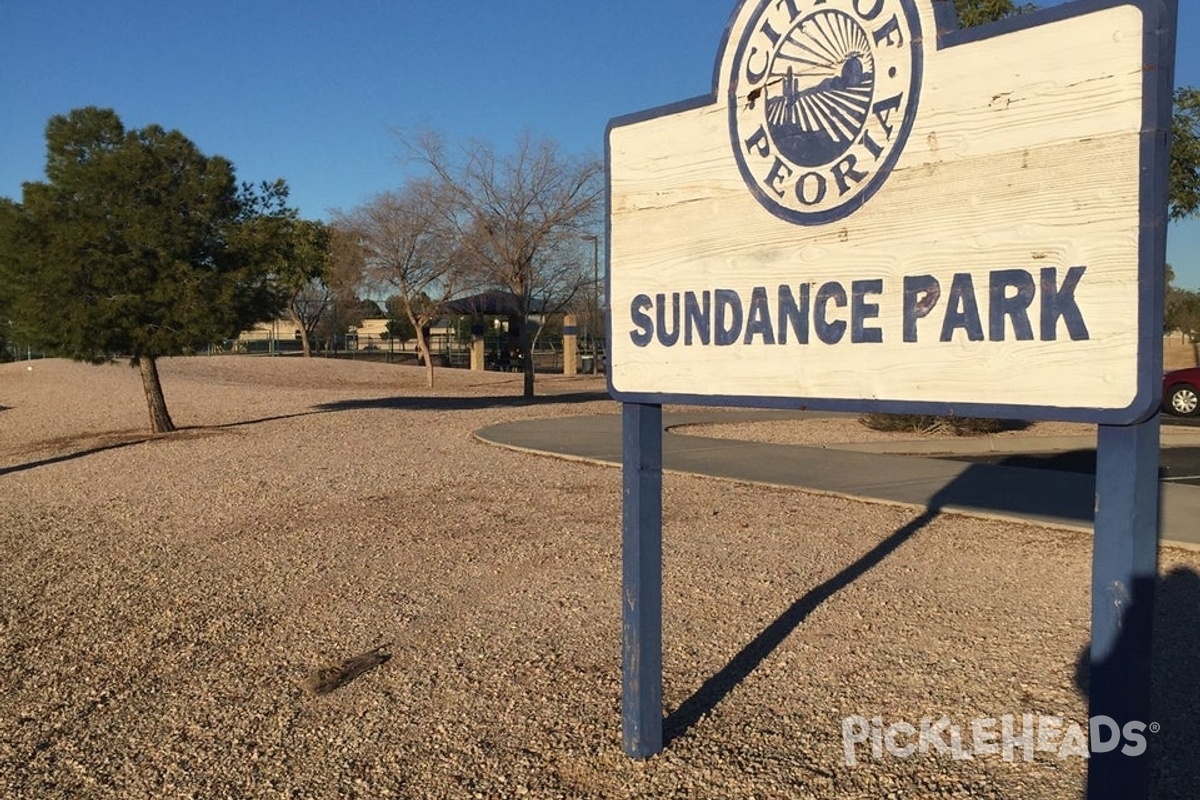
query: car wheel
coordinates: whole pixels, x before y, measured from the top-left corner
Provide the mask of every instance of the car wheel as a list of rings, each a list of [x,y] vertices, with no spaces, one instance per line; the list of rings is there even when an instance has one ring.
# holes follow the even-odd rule
[[[1200,401],[1198,397],[1196,388],[1189,385],[1178,385],[1170,389],[1167,396],[1167,404],[1170,411],[1178,416],[1196,416]]]

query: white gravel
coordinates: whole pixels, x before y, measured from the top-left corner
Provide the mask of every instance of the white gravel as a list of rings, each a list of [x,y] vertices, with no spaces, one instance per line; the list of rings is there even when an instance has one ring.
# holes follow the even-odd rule
[[[618,412],[599,379],[538,376],[539,402],[521,403],[519,375],[439,370],[437,390],[425,390],[419,369],[342,361],[219,357],[164,360],[160,368],[178,434],[149,438],[138,373],[124,365],[96,367],[52,360],[0,367],[0,798],[316,797],[1079,798],[1086,764],[1040,752],[1032,763],[932,754],[843,764],[842,720],[853,713],[895,722],[1046,713],[1085,723],[1086,705],[1074,679],[1088,636],[1089,541],[1079,533],[962,517],[672,474],[665,477],[665,701],[674,738],[663,755],[644,763],[627,759],[620,748],[620,474],[616,469],[512,452],[473,441],[472,432],[495,422],[548,416]],[[393,658],[327,695],[313,696],[300,683],[314,671],[386,643]],[[1167,632],[1166,677],[1195,686],[1195,601]],[[1168,598],[1196,597],[1200,554],[1165,551]],[[1163,724],[1196,725],[1194,692],[1162,688]],[[1161,797],[1180,796],[1196,751],[1169,748]]]

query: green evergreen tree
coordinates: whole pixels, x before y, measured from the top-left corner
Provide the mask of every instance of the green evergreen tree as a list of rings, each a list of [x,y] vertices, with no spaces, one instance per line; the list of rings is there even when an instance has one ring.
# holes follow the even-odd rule
[[[14,324],[13,320],[15,296],[15,285],[11,275],[10,259],[6,258],[6,252],[16,246],[6,248],[3,243],[15,240],[21,223],[22,213],[19,205],[6,198],[0,198],[0,363],[11,359],[10,348],[14,341],[12,336]]]
[[[1034,5],[1030,3],[1021,4],[1015,3],[1010,0],[954,0],[954,7],[961,27],[968,28],[999,20],[1009,16],[1027,12],[1035,9]]]
[[[1191,86],[1178,88],[1175,93],[1169,180],[1169,216],[1173,221],[1195,215],[1200,208],[1200,90]]]
[[[276,284],[284,299],[287,315],[300,333],[303,357],[312,357],[311,340],[318,325],[336,299],[327,282],[330,266],[330,235],[328,227],[322,221],[296,220],[285,220],[287,249],[280,256],[278,265],[274,269]]]
[[[221,156],[206,156],[182,134],[155,125],[127,131],[115,111],[90,107],[53,117],[48,123],[46,181],[24,184],[22,204],[10,204],[1,216],[8,220],[0,228],[0,264],[13,288],[12,313],[21,331],[34,343],[75,360],[103,363],[125,356],[140,370],[154,433],[174,430],[158,375],[157,358],[181,354],[230,336],[279,311],[280,299],[268,271],[288,244],[279,233],[288,227],[263,223],[294,215],[286,206],[286,185],[281,181],[254,187],[237,184],[232,164]]]

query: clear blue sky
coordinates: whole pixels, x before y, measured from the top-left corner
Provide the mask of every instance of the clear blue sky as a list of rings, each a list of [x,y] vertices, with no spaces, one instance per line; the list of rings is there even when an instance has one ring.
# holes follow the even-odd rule
[[[0,12],[0,195],[20,199],[21,182],[43,178],[45,124],[49,117],[87,104],[114,108],[130,128],[153,123],[180,130],[206,152],[231,159],[243,180],[287,179],[294,203],[305,217],[324,218],[332,208],[349,209],[402,182],[405,174],[393,130],[432,128],[455,140],[478,136],[504,146],[522,131],[557,140],[567,152],[602,154],[604,130],[609,118],[707,93],[720,40],[736,0],[464,0],[454,3],[443,0],[211,0],[185,3],[168,0],[6,0]],[[1200,288],[1200,220],[1171,226],[1167,253],[1182,287]],[[1181,0],[1177,83],[1200,86],[1200,1]]]

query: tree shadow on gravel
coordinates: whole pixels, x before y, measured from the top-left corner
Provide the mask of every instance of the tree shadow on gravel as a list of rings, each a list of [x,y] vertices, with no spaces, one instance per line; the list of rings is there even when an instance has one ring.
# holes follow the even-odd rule
[[[598,391],[564,394],[552,394],[535,396],[531,398],[517,395],[509,396],[457,396],[435,397],[402,396],[335,401],[318,405],[316,409],[325,412],[351,411],[368,409],[449,411],[458,410],[482,410],[492,408],[508,408],[558,404],[562,405],[581,404],[612,399],[608,393]]]
[[[149,441],[150,437],[145,437],[138,440],[100,446],[83,450],[53,456],[28,462],[0,468],[0,477],[10,474],[69,461],[97,453],[103,452]]]
[[[99,453],[123,448],[148,442],[175,434],[160,434],[123,432],[119,433],[92,435],[85,438],[100,441],[77,450],[58,454],[11,466],[0,466],[0,476],[24,471],[40,467],[62,463]],[[43,449],[48,449],[57,443],[48,441]]]
[[[607,392],[584,392],[578,393],[551,394],[527,398],[520,396],[411,397],[407,396],[355,399],[319,404],[311,410],[208,425],[182,426],[174,433],[154,434],[147,432],[121,432],[94,434],[39,443],[36,449],[79,448],[10,466],[0,466],[0,476],[70,461],[103,452],[164,439],[194,438],[218,431],[321,414],[372,409],[445,411],[534,406],[556,404],[578,404],[611,399]]]
[[[326,413],[321,410],[306,411],[274,415],[245,420],[238,420],[230,422],[203,426],[182,426],[179,431],[211,431],[249,426],[270,422],[292,419]]]
[[[201,438],[222,430],[311,415],[326,412],[316,411],[307,411],[211,425],[181,426],[174,432],[159,434],[141,431],[129,431],[85,434],[80,436],[59,438],[41,442],[31,449],[44,450],[75,447],[79,448],[27,462],[8,466],[0,466],[0,476],[70,461],[99,453],[155,441]]]

